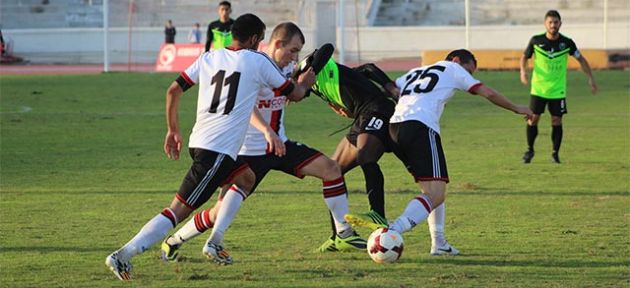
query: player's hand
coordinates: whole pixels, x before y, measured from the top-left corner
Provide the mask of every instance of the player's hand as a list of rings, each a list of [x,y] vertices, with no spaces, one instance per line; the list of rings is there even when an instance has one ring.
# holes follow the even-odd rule
[[[306,88],[310,88],[316,81],[316,77],[312,67],[311,67],[303,73],[299,75],[297,83],[302,86]]]
[[[532,118],[533,116],[533,111],[527,106],[520,105],[516,105],[514,112],[518,114],[520,114],[525,115],[528,120]]]
[[[589,84],[591,87],[591,92],[593,95],[597,94],[598,90],[598,87],[594,80],[595,79],[589,79]]]
[[[523,85],[528,85],[529,77],[528,73],[526,71],[522,71],[520,74],[520,80]]]
[[[400,89],[393,83],[389,83],[385,85],[386,90],[389,92],[393,99],[399,99],[400,91]]]
[[[169,159],[176,160],[180,159],[179,158],[180,153],[182,145],[182,141],[181,136],[179,132],[172,131],[168,131],[165,137],[164,146],[164,151]]]
[[[281,157],[285,155],[286,153],[286,148],[284,143],[280,138],[275,131],[272,130],[265,133],[264,134],[264,135],[269,147],[269,151],[273,152],[276,156]]]

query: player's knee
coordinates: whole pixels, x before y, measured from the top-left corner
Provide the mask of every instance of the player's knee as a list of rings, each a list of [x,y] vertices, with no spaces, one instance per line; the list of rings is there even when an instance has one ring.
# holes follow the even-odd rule
[[[233,183],[233,184],[237,186],[242,190],[249,195],[250,195],[255,184],[256,178],[254,172],[250,169],[246,169],[236,177],[234,178]]]
[[[340,167],[337,162],[333,160],[326,157],[323,157],[322,165],[324,173],[323,178],[324,179],[336,179],[342,176],[341,170]]]
[[[529,120],[528,118],[528,123],[530,126],[534,126],[538,124],[540,117],[540,115],[534,114]]]
[[[373,163],[377,163],[378,159],[375,152],[374,154],[373,152],[368,150],[369,149],[359,149],[359,151],[357,155],[357,164],[361,166],[366,165]]]
[[[563,117],[553,116],[551,120],[553,126],[557,126],[562,125],[562,118]]]

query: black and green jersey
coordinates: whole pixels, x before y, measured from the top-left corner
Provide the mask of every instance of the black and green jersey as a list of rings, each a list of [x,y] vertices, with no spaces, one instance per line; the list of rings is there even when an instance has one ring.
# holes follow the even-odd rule
[[[234,20],[230,19],[224,23],[219,20],[213,21],[208,25],[207,36],[206,40],[205,51],[209,51],[211,44],[214,49],[220,49],[229,46],[232,42],[232,35],[231,31]]]
[[[574,42],[569,38],[561,34],[558,39],[554,40],[547,39],[545,32],[532,37],[527,47],[524,52],[525,58],[530,58],[535,54],[531,84],[531,94],[540,97],[550,99],[560,99],[566,97],[566,81],[568,58],[571,55],[579,59],[580,54]]]
[[[385,114],[393,112],[394,103],[388,97],[385,92],[367,77],[358,70],[337,63],[331,58],[320,72],[316,76],[316,82],[312,88],[312,92],[328,103],[331,103],[344,108],[350,113],[349,117],[354,118],[364,112],[371,111],[379,111]]]

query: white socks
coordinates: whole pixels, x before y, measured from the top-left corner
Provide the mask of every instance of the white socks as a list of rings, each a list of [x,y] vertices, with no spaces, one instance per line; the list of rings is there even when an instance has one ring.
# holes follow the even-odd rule
[[[167,235],[169,231],[177,225],[177,220],[175,215],[170,208],[165,208],[162,212],[154,217],[144,225],[142,229],[126,244],[119,250],[119,255],[124,259],[129,259],[134,256],[143,252],[151,247],[152,245],[161,240]]]
[[[429,214],[432,209],[431,200],[424,194],[417,197],[410,201],[402,214],[390,225],[390,229],[398,231],[399,233],[403,233],[409,231],[419,223],[424,220],[428,218]]]
[[[445,216],[445,203],[442,204],[435,208],[429,215],[427,220],[431,236],[432,246],[437,247],[441,247],[444,243],[446,241],[444,236]]]
[[[329,181],[323,181],[323,193],[325,202],[334,220],[337,233],[340,233],[352,227],[344,220],[344,215],[349,213],[346,185],[343,176],[342,177]]]
[[[242,190],[235,185],[232,185],[223,198],[221,206],[217,214],[216,220],[211,234],[207,242],[211,242],[217,244],[222,244],[223,240],[224,233],[232,222],[241,206],[242,202],[247,198],[247,194]]]

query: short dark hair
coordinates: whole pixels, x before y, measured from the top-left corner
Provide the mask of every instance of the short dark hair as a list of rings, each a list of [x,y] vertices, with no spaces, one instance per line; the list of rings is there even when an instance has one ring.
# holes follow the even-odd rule
[[[290,42],[292,38],[296,35],[298,35],[303,45],[305,42],[305,38],[300,28],[295,24],[291,22],[284,22],[277,25],[274,29],[271,35],[271,39],[278,39],[286,43]]]
[[[237,18],[233,24],[232,29],[232,34],[233,38],[241,42],[245,42],[253,36],[256,35],[264,38],[264,32],[266,27],[260,18],[253,14],[248,13],[242,15]]]
[[[556,10],[551,10],[547,11],[545,15],[545,19],[549,17],[559,18],[557,19],[560,20],[561,20],[561,17],[558,11]]]
[[[448,61],[452,61],[454,57],[459,57],[460,61],[463,63],[468,63],[472,60],[476,67],[477,61],[473,53],[468,50],[464,49],[457,49],[459,50],[454,50],[449,53],[445,59],[446,60]]]
[[[231,3],[228,1],[221,1],[218,6],[228,6],[228,8],[231,8]]]

